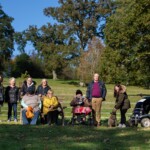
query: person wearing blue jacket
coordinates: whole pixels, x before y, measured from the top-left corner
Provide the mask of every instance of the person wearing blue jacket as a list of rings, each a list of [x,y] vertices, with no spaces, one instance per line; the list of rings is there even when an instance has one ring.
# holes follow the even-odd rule
[[[100,126],[101,116],[101,111],[102,101],[104,101],[106,96],[107,91],[105,85],[105,83],[104,82],[99,80],[99,74],[97,73],[95,73],[93,79],[94,80],[90,83],[89,84],[87,88],[86,96],[88,100],[92,103],[92,110],[94,125],[97,125],[97,127]]]

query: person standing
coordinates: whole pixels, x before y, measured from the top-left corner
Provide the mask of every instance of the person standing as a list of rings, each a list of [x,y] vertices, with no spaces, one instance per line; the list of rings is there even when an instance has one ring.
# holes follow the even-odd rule
[[[7,103],[8,101],[8,122],[12,121],[11,120],[12,114],[12,110],[13,108],[14,116],[14,122],[17,122],[17,102],[19,99],[19,89],[16,85],[16,81],[14,77],[13,77],[9,79],[9,86],[6,87],[5,95],[5,99]]]
[[[120,113],[121,117],[120,123],[118,127],[126,127],[126,116],[125,116],[127,111],[131,106],[130,107],[130,102],[128,98],[128,96],[126,90],[126,86],[122,85],[118,84],[120,85],[115,85],[114,90],[114,96],[116,99],[116,104],[114,108],[113,112],[115,112],[119,109],[120,109]]]
[[[86,96],[88,100],[92,102],[92,111],[94,124],[98,126],[96,127],[100,126],[101,116],[101,111],[102,101],[104,101],[106,96],[107,91],[105,86],[104,82],[100,81],[99,78],[99,74],[97,73],[95,73],[93,77],[93,81],[90,83],[89,84],[87,88]]]
[[[36,91],[36,94],[41,97],[46,95],[49,89],[51,89],[51,88],[48,84],[47,80],[46,79],[42,79],[41,83],[38,87]]]
[[[21,97],[25,95],[29,89],[32,89],[30,90],[35,91],[35,82],[31,79],[33,78],[29,77],[23,82],[23,84],[20,91],[21,95]]]
[[[2,84],[3,80],[3,76],[1,74],[0,77],[0,114],[1,112],[1,107],[3,106],[4,98],[4,88]]]

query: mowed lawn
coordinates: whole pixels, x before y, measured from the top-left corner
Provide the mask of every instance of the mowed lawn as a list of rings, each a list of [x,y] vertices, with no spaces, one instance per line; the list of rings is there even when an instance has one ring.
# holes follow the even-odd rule
[[[150,128],[143,128],[139,125],[137,128],[133,128],[129,127],[120,129],[116,127],[114,128],[107,128],[107,120],[114,105],[113,90],[114,85],[106,84],[107,90],[107,95],[106,100],[103,104],[102,109],[102,126],[98,128],[96,127],[81,125],[74,125],[76,126],[67,125],[71,117],[71,108],[69,104],[73,97],[76,90],[81,89],[85,95],[86,87],[79,87],[76,81],[66,81],[60,80],[56,81],[48,80],[49,84],[54,91],[57,96],[63,101],[61,104],[68,107],[65,110],[66,124],[63,128],[61,125],[57,126],[54,125],[52,126],[43,125],[39,124],[35,126],[22,126],[19,121],[16,125],[12,120],[12,123],[6,123],[7,117],[7,103],[2,107],[2,111],[0,115],[0,120],[3,120],[0,124],[0,150],[30,150],[34,149],[38,150],[54,150],[58,149],[63,150],[70,150],[68,149],[77,150],[122,150],[122,149],[129,150],[146,150],[150,149]],[[150,90],[140,87],[128,86],[127,89],[128,94],[131,95],[140,94],[138,93],[150,94]],[[141,97],[139,96],[128,96],[131,101],[132,107],[128,112],[127,117],[128,120],[131,114],[135,104]],[[39,86],[41,79],[34,79]],[[8,82],[8,79],[4,79],[4,85],[6,86]],[[19,117],[19,113],[20,107],[18,102],[18,119]],[[119,123],[119,110],[117,113],[117,118]],[[19,85],[20,79],[17,79],[17,85]]]

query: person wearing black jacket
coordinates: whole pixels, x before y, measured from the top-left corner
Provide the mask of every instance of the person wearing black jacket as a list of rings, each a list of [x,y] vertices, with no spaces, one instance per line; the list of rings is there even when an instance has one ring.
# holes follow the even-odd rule
[[[40,85],[38,87],[36,91],[36,94],[41,97],[46,95],[49,89],[51,89],[51,88],[48,84],[47,80],[46,79],[42,79],[42,81]]]
[[[38,87],[36,91],[36,93],[41,99],[42,101],[42,97],[47,95],[48,90],[52,89],[51,88],[48,84],[48,83],[46,79],[42,79],[41,83]],[[41,119],[41,123],[44,124],[45,123],[45,119],[43,115],[42,116],[43,112],[43,100],[42,102],[41,105],[42,103],[41,109],[41,113],[40,117]]]
[[[29,78],[28,76],[27,80],[24,81],[20,91],[21,95],[21,97],[25,95],[29,89],[33,91],[35,91],[36,87],[35,89],[35,83],[30,76]]]
[[[2,84],[3,80],[3,76],[1,74],[0,77],[0,114],[1,112],[1,107],[3,106],[4,98],[4,88]]]
[[[14,116],[14,122],[17,122],[17,102],[19,99],[19,89],[16,85],[16,81],[14,77],[13,77],[9,79],[9,86],[6,87],[5,96],[5,101],[8,102],[8,122],[12,121],[11,120],[12,114],[12,110],[13,108]]]
[[[105,83],[104,82],[99,80],[99,74],[97,73],[95,73],[93,77],[93,81],[90,83],[88,85],[86,93],[86,98],[90,101],[88,102],[92,102],[92,111],[94,124],[97,125],[98,128],[100,126],[101,118],[101,111],[102,101],[104,101],[106,96],[107,91],[105,85]]]

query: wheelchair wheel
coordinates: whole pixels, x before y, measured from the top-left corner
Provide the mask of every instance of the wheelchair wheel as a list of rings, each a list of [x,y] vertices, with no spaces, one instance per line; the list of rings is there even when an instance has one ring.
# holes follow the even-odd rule
[[[150,119],[148,118],[143,118],[141,121],[141,126],[144,127],[150,127]]]

